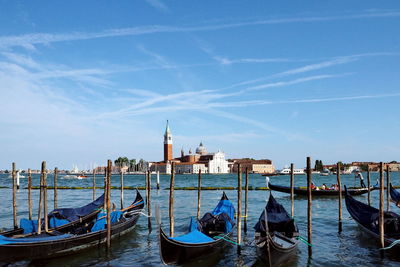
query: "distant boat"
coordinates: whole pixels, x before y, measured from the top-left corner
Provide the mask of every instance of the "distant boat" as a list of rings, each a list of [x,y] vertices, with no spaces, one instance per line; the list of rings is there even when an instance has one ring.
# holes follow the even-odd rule
[[[19,175],[19,178],[25,178],[27,177],[23,175]],[[8,177],[9,178],[13,178],[11,173]]]
[[[328,190],[318,189],[313,189],[312,191],[312,195],[315,196],[335,196],[339,195],[339,190],[327,189]],[[373,186],[375,187],[365,188],[348,188],[347,190],[348,194],[353,195],[361,195],[373,190],[377,189],[377,187]],[[269,183],[268,187],[272,190],[286,193],[290,193],[292,189],[288,186],[276,185]],[[294,187],[294,194],[299,195],[307,195],[308,191],[307,192],[307,187]],[[344,190],[342,190],[342,194],[344,195]]]
[[[79,177],[76,175],[65,175],[60,178],[64,179],[76,179]]]
[[[83,175],[79,175],[78,174],[77,179],[84,179],[88,177],[89,176]]]
[[[278,172],[279,175],[289,175],[291,174],[291,170],[289,168],[285,168]],[[297,175],[305,175],[304,169],[294,169],[294,174]]]
[[[330,175],[330,171],[328,169],[324,169],[322,172],[321,171],[319,175],[322,176],[329,176]]]

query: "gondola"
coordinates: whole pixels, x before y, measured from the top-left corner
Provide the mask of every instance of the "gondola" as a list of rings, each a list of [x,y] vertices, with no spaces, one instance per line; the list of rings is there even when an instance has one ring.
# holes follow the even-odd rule
[[[58,257],[62,255],[71,254],[87,248],[94,247],[106,242],[107,231],[106,226],[106,217],[104,213],[99,213],[96,218],[90,222],[75,227],[71,229],[60,229],[38,235],[33,235],[28,237],[18,238],[12,238],[0,236],[0,263],[8,263],[23,260],[31,260]],[[120,236],[132,230],[136,224],[144,205],[143,198],[137,190],[136,198],[134,202],[128,207],[122,210],[114,211],[111,214],[111,234],[112,238]]]
[[[312,191],[312,195],[315,196],[335,196],[339,195],[339,190],[325,189],[327,190],[319,189],[320,190],[313,189]],[[366,188],[349,188],[347,192],[351,195],[361,195],[366,193],[369,191],[375,190],[378,187],[370,187],[370,189]],[[269,189],[276,191],[287,193],[291,193],[291,188],[288,186],[275,185],[270,183],[268,185]],[[307,195],[307,187],[294,187],[294,194],[299,195]],[[344,190],[342,190],[342,194],[344,195]]]
[[[380,240],[379,229],[379,210],[373,207],[356,200],[345,191],[345,199],[346,207],[348,211],[351,216],[357,223],[363,231],[367,233],[374,238],[379,241]],[[389,211],[384,211],[384,235],[385,245],[389,245],[400,238],[400,215]]]
[[[395,203],[397,207],[400,207],[400,192],[399,192],[393,187],[391,183],[390,184],[390,193],[391,201]]]
[[[231,236],[235,225],[234,218],[235,209],[232,203],[227,197],[225,193],[223,193],[222,197],[212,212],[208,212],[198,221],[192,218],[189,226],[189,230],[187,234],[175,237],[168,237],[160,225],[159,228],[159,237],[160,253],[163,264],[183,264],[220,251],[224,248],[227,243],[226,239]]]
[[[100,211],[104,204],[104,194],[103,194],[92,202],[84,206],[77,208],[64,208],[56,209],[52,211],[48,214],[49,226],[49,230],[66,231],[73,228],[78,224],[83,224],[94,219]],[[37,230],[37,220],[20,219],[20,228],[5,231],[0,233],[2,235],[8,237],[19,235],[30,235],[34,234]],[[42,218],[42,229],[44,229],[44,221]]]
[[[255,239],[257,252],[257,256],[263,261],[274,266],[281,264],[297,253],[298,240],[297,238],[299,235],[298,228],[294,220],[289,215],[283,206],[276,201],[271,193],[268,202],[257,223],[254,227],[255,231]],[[266,210],[268,214],[264,214]],[[267,220],[268,225],[265,224]]]

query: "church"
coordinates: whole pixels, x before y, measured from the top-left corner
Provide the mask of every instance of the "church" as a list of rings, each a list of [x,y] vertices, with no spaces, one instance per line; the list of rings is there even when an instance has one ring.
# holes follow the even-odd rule
[[[228,161],[225,158],[225,153],[221,151],[214,153],[209,153],[201,141],[199,145],[193,154],[191,148],[186,155],[182,148],[180,157],[173,158],[173,140],[168,121],[167,122],[166,129],[164,135],[164,161],[151,164],[151,171],[169,174],[171,174],[172,163],[175,163],[175,173],[180,174],[195,174],[200,172],[204,173],[217,174],[229,173]]]

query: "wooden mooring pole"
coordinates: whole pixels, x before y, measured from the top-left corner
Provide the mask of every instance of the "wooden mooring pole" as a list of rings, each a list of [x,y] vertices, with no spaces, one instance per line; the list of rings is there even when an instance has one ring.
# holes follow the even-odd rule
[[[122,169],[120,171],[120,202],[121,210],[123,209],[124,205],[124,175]]]
[[[157,172],[157,185],[156,186],[158,191],[160,188],[160,174],[158,170]]]
[[[32,220],[32,174],[31,169],[28,169],[28,206],[29,220]]]
[[[12,172],[13,190],[13,195],[12,193],[13,199],[13,219],[14,229],[16,229],[18,228],[17,215],[17,179],[16,174],[17,176],[16,169],[16,165],[14,161],[12,164]]]
[[[174,193],[175,175],[175,168],[174,163],[172,163],[171,170],[170,188],[169,203],[169,213],[170,231],[170,237],[173,237],[174,235]]]
[[[93,172],[93,200],[97,199],[96,198],[96,171],[94,167]]]
[[[339,191],[339,216],[338,221],[339,219],[338,232],[341,233],[342,231],[342,215],[343,217],[342,208],[342,189],[341,180],[340,169],[341,167],[339,161],[337,164],[337,180]]]
[[[368,191],[367,195],[368,205],[371,205],[371,197],[370,190],[371,192],[370,185],[371,187],[370,180],[370,167],[368,164],[367,171],[367,185],[369,190]]]
[[[107,189],[107,179],[108,171],[108,167],[105,168],[104,177],[104,195],[105,193],[104,197],[105,201],[104,199],[103,209],[106,210],[107,208],[107,194],[108,196]]]
[[[108,250],[111,246],[111,192],[111,179],[112,161],[110,160],[108,160],[107,165],[106,184],[106,203],[107,215],[106,219],[107,227],[107,248]]]
[[[44,225],[44,229],[47,234],[48,231],[48,218],[47,214],[48,215],[47,190],[47,170],[45,166],[43,176],[43,209]],[[44,164],[46,167],[46,163],[44,160]]]
[[[384,240],[384,171],[383,162],[380,162],[380,176],[379,203],[379,227],[380,243],[380,247],[383,248],[384,248],[385,245]],[[381,253],[382,258],[384,255],[384,251],[382,248]]]
[[[202,180],[201,173],[201,169],[199,169],[198,178],[198,189],[197,187],[198,194],[197,211],[197,217],[198,221],[200,219],[201,203],[201,178]]]
[[[387,211],[390,211],[390,182],[391,184],[390,179],[390,171],[389,164],[386,164],[386,176],[387,180],[386,185],[386,191],[387,197],[386,201],[387,205]]]
[[[58,200],[57,187],[58,173],[58,169],[57,166],[54,170],[54,209],[57,209],[58,205]]]
[[[148,220],[148,226],[149,232],[150,234],[152,230],[151,217],[151,172],[149,169],[147,177],[147,202]]]
[[[290,181],[290,191],[291,207],[291,215],[293,219],[294,217],[294,165],[295,164],[291,163],[291,167],[290,168],[291,172]]]
[[[242,201],[241,196],[242,198],[242,179],[241,166],[242,165],[238,164],[238,187],[237,191],[238,195],[238,201],[237,208],[238,206],[237,213],[237,244],[238,242],[237,251],[239,255],[241,251],[240,247],[241,243],[241,217]]]
[[[248,184],[249,178],[248,167],[246,167],[245,172],[246,170],[245,177],[245,207],[244,224],[244,233],[247,234],[247,226],[248,208]]]
[[[310,244],[308,247],[308,256],[312,258],[312,245],[311,247],[312,241],[312,194],[311,187],[312,181],[311,162],[311,158],[307,156],[307,198],[308,202],[307,209],[307,213],[308,233],[308,243]]]
[[[43,181],[44,171],[46,167],[46,164],[43,160],[41,168],[40,185],[39,199],[38,210],[38,220],[37,232],[39,236],[41,233],[41,214],[43,198]]]

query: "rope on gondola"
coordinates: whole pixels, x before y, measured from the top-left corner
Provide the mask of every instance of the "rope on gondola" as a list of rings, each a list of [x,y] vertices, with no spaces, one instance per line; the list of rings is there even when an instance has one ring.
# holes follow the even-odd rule
[[[301,241],[307,245],[313,247],[313,245],[307,242],[307,241],[304,237],[300,236],[298,236],[297,239]]]
[[[396,240],[389,245],[388,247],[380,248],[380,250],[385,250],[390,249],[395,246],[395,245],[400,244],[400,239],[398,240]]]
[[[230,238],[226,238],[222,236],[215,236],[212,238],[217,239],[221,239],[227,242],[234,244],[234,245],[243,246],[243,244],[238,244],[238,243],[234,241],[229,239]]]

